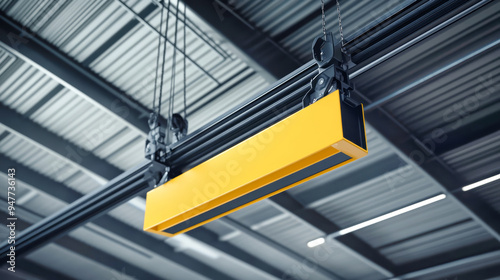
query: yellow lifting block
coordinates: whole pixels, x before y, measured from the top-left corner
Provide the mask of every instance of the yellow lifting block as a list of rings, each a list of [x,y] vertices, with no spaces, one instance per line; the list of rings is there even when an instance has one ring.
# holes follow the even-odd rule
[[[253,203],[281,192],[345,164],[365,156],[367,152],[363,110],[362,105],[353,108],[342,101],[338,90],[236,145],[148,192],[146,202],[144,230],[170,236],[185,232],[242,208]]]

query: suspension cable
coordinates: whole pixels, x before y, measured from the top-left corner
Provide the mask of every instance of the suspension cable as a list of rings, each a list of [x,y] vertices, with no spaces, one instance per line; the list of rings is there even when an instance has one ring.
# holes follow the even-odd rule
[[[168,27],[170,15],[169,8],[170,10],[170,0],[168,0],[167,11],[167,15],[165,32],[165,36],[163,54],[162,67],[161,76],[160,87],[159,96],[158,113],[159,117],[161,115],[162,97],[163,90],[164,74],[166,55],[167,44],[168,34]],[[162,4],[162,9],[164,9],[163,5]]]
[[[186,4],[184,4],[183,15],[184,13],[183,22],[183,54],[184,52],[183,61],[183,88],[184,112],[184,119],[187,120],[187,112],[186,87],[187,82],[186,79],[186,52]]]
[[[157,85],[159,65],[160,56],[161,42],[162,33],[163,27],[163,19],[164,11],[163,4],[163,0],[160,0],[160,10],[161,8],[160,15],[161,13],[160,20],[160,31],[158,39],[157,55],[155,72],[154,91],[153,99],[153,103],[152,108],[153,106],[153,112],[156,112],[156,99]]]
[[[169,122],[168,120],[167,133],[167,139],[170,139],[170,130],[172,129],[172,125],[174,110],[175,93],[176,71],[176,56],[177,52],[175,48],[174,47],[173,52],[171,72],[169,100],[168,114]],[[179,19],[178,21],[179,3],[181,1],[177,1],[175,17],[174,43],[174,46],[177,46],[178,30],[178,25]]]

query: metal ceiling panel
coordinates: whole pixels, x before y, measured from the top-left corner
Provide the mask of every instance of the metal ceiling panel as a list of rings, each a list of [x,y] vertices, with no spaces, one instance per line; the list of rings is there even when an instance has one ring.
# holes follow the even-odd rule
[[[400,176],[397,170],[384,176],[380,176],[362,183],[332,197],[328,200],[323,200],[317,203],[311,205],[316,210],[342,227],[348,227],[401,208],[435,195],[439,194],[439,190],[428,181],[415,172],[412,174],[404,174],[406,183],[393,186],[388,185],[388,176]]]
[[[472,190],[470,192],[479,197],[489,205],[496,211],[500,214],[500,181],[496,181],[480,187]]]
[[[310,44],[315,37],[321,35],[321,11],[319,5],[311,5],[312,2],[306,1],[302,1],[299,3],[291,1],[283,2],[275,1],[270,3],[264,0],[257,1],[236,1],[235,8],[240,13],[250,22],[265,32],[303,62],[309,61],[311,55]],[[393,1],[385,1],[381,3],[373,1],[340,1],[341,18],[344,37],[348,39],[358,33],[360,29],[370,26],[384,19],[393,14],[397,11],[415,1],[413,0],[397,0]],[[327,31],[333,32],[335,37],[339,39],[338,15],[334,1],[325,1],[327,9],[325,13]],[[300,21],[300,26],[294,26]]]
[[[373,247],[377,248],[392,261],[396,264],[401,264],[423,259],[430,258],[441,253],[479,243],[486,240],[492,240],[491,236],[474,222],[469,220],[466,214],[458,209],[454,203],[446,199],[376,224],[363,229],[355,233],[356,235],[370,243]]]
[[[154,89],[154,77],[156,61],[156,51],[160,21],[160,9],[156,8],[144,19],[150,26],[138,21],[134,22],[134,16],[117,1],[66,1],[58,5],[51,5],[49,1],[41,1],[37,3],[16,3],[7,10],[7,14],[26,26],[76,60],[85,64],[93,71],[127,93],[131,97],[151,109]],[[188,11],[189,24],[186,30],[186,51],[188,58],[186,70],[187,82],[187,105],[189,114],[196,108],[196,104],[208,97],[211,108],[203,108],[203,112],[216,112],[215,116],[197,115],[187,118],[190,122],[190,131],[194,131],[211,120],[239,104],[241,100],[248,100],[269,84],[262,78],[256,78],[247,84],[244,91],[231,88],[224,90],[225,84],[243,79],[249,73],[242,71],[248,66],[228,51],[224,45],[214,41],[207,32],[194,24],[196,16]],[[183,106],[181,73],[182,65],[182,54],[178,53],[176,59],[176,72],[175,111],[180,112]],[[164,91],[163,106],[167,107],[171,76],[173,49],[172,44],[167,44],[167,59],[165,63]],[[170,17],[167,35],[172,43],[175,39],[175,1],[170,8]],[[136,14],[148,8],[148,1],[127,1],[126,3]],[[36,5],[40,8],[40,16],[34,24],[32,14],[23,12]],[[183,43],[182,22],[178,22],[178,44]],[[124,32],[118,40],[110,42],[118,32]],[[213,78],[209,77],[203,71],[210,74]],[[228,96],[235,97],[227,101]],[[147,122],[147,115],[143,119]]]
[[[300,222],[294,218],[289,216],[282,217],[284,218],[273,220],[273,223],[266,223],[259,227],[256,231],[282,245],[287,247],[316,264],[327,269],[340,277],[347,279],[382,279],[383,277],[377,271],[361,262],[336,244],[328,242],[324,245],[320,245],[321,249],[315,248],[307,248],[307,242],[322,236],[322,233],[305,222]],[[307,275],[297,275],[299,278],[306,279],[313,276]],[[317,252],[320,250],[325,250],[322,252]]]
[[[123,271],[112,270],[105,266],[94,261],[88,259],[59,246],[52,244],[50,244],[30,254],[26,258],[43,266],[59,272],[71,278],[80,279],[110,279],[114,278],[132,280],[133,278],[128,276],[125,267]]]
[[[489,135],[443,154],[442,157],[447,164],[466,178],[468,182],[472,183],[500,173],[500,165],[498,164],[500,161],[500,131]]]
[[[157,30],[160,23],[160,9],[149,1],[123,1],[133,12],[143,15],[142,22],[118,1],[18,1],[0,0],[0,9],[94,73],[126,93],[128,97],[151,109],[156,59]],[[64,88],[45,74],[0,48],[0,102],[124,171],[143,158],[144,136],[81,95]],[[303,205],[320,213],[341,227],[347,227],[416,202],[440,192],[433,182],[403,163],[383,137],[367,126],[369,156],[288,191]],[[425,139],[434,129],[444,128],[453,137],[452,124],[476,124],[488,117],[498,116],[500,99],[493,93],[473,104],[468,102],[477,94],[476,87],[482,84],[488,90],[496,90],[500,60],[497,46],[408,91],[387,103],[384,108],[418,137]],[[188,59],[187,66],[187,110],[191,132],[254,96],[270,84],[233,53],[230,44],[218,40],[201,20],[188,10],[189,26],[186,37]],[[490,236],[455,204],[447,199],[371,226],[353,233],[397,265],[408,264],[490,240]],[[498,39],[499,2],[493,2],[481,10],[356,78],[357,90],[375,100],[399,90],[411,83]],[[241,0],[234,3],[235,11],[285,48],[296,58],[305,61],[310,59],[310,41],[321,33],[320,7],[307,2],[260,1]],[[315,259],[314,251],[305,243],[322,235],[305,221],[300,221],[263,201],[234,213],[230,217],[269,239],[309,259]],[[99,180],[84,170],[0,125],[0,133],[11,131],[0,142],[0,152],[82,193],[86,193],[99,186]],[[437,147],[437,153],[452,169],[471,182],[499,172],[499,133],[483,134],[467,144],[454,143]],[[106,242],[105,232],[96,233],[84,227],[71,234],[94,246],[101,246],[130,263],[135,263],[138,257],[144,267],[155,267],[154,273],[160,276],[163,269],[172,270],[168,277],[198,279],[200,275],[178,267],[160,256],[148,257],[132,243],[125,242],[115,235],[113,243]],[[365,0],[361,1],[341,1],[342,22],[345,38],[351,38],[365,26],[371,26],[413,2],[401,0],[381,3]],[[49,267],[49,261],[58,262],[57,270],[77,278],[94,269],[93,279],[116,277],[115,273],[103,266],[54,245],[49,245],[27,257]],[[228,242],[284,271],[297,263],[243,233],[217,222],[205,226],[220,237],[221,242]],[[382,275],[334,244],[328,244],[334,252],[318,263],[344,279],[381,279]],[[185,248],[183,244],[178,250],[236,278],[258,279],[268,277],[222,252],[199,253],[202,246]],[[143,211],[135,200],[112,210],[110,215],[137,229],[142,227]],[[497,185],[490,185],[471,192],[500,213]],[[61,206],[42,194],[29,199],[29,207],[48,215]],[[182,54],[177,53],[175,112],[180,111],[183,105],[181,75]],[[337,34],[338,26],[335,1],[327,1],[327,29]],[[169,90],[173,47],[169,44],[167,48],[166,74],[164,78],[164,89]],[[446,108],[471,106],[465,115],[455,114],[453,118],[443,117]],[[176,2],[172,2],[167,39],[175,40],[175,25],[172,19]],[[322,275],[312,269],[298,278],[322,279]],[[178,28],[178,40],[183,41],[182,22]],[[168,93],[163,96],[164,109],[168,103]]]

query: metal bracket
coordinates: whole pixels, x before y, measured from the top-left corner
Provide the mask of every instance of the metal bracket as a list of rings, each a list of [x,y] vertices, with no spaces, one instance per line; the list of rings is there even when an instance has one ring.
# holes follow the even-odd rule
[[[167,162],[170,150],[167,145],[167,141],[166,130],[167,124],[161,117],[160,119],[156,112],[152,112],[149,117],[148,123],[150,130],[148,134],[145,146],[145,157],[150,160],[158,162],[163,164],[167,164]]]
[[[303,99],[303,108],[314,103],[318,100],[337,89],[339,89],[342,96],[342,100],[347,102],[350,106],[355,106],[359,105],[357,102],[350,98],[350,91],[353,90],[353,85],[350,83],[349,76],[346,71],[354,65],[349,55],[341,51],[340,46],[335,46],[333,42],[333,36],[331,31],[324,36],[317,36],[313,42],[312,48],[313,58],[315,59],[318,66],[319,73],[310,81],[311,88],[306,94]]]
[[[162,175],[155,182],[155,186],[161,185],[169,180],[171,150],[170,145],[175,141],[168,135],[175,136],[176,140],[178,141],[187,135],[188,122],[179,114],[173,114],[171,120],[170,129],[173,133],[167,133],[168,125],[167,121],[159,117],[159,115],[154,111],[150,116],[148,123],[150,130],[148,134],[145,146],[145,157],[155,163],[159,163],[162,167]]]

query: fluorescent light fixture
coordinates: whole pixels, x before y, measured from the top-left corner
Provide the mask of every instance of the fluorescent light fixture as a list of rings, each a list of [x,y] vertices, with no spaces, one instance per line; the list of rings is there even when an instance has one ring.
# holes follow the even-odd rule
[[[402,214],[419,208],[430,204],[446,198],[446,194],[441,194],[422,201],[408,206],[394,211],[375,218],[369,220],[353,226],[343,229],[339,231],[339,235],[343,235],[366,227],[388,219]]]
[[[500,179],[500,174],[496,174],[498,175],[493,176],[477,182],[463,187],[462,189],[464,192],[481,186],[489,183]]]
[[[315,239],[308,242],[307,245],[310,248],[312,248],[320,245],[325,243],[325,238],[321,237],[316,239]]]

